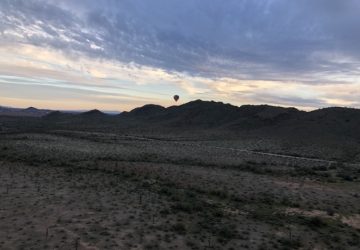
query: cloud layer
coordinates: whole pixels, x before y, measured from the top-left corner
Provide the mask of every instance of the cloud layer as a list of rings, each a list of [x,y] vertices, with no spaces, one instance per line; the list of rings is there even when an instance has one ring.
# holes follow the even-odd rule
[[[164,89],[170,92],[183,91],[186,98],[201,97],[207,99],[215,98],[239,104],[244,102],[257,103],[266,102],[273,104],[312,108],[330,105],[341,105],[360,106],[360,95],[349,91],[360,86],[360,30],[358,25],[360,21],[360,2],[356,0],[302,0],[298,1],[276,0],[210,0],[190,0],[186,1],[166,0],[156,0],[152,1],[138,0],[71,1],[39,0],[2,0],[0,4],[0,45],[4,48],[40,48],[48,53],[47,58],[38,58],[28,53],[28,63],[36,65],[37,72],[43,67],[68,75],[68,82],[78,86],[78,81],[73,81],[74,74],[83,75],[86,70],[96,84],[109,84],[111,79],[117,80],[117,89],[129,85],[143,85],[138,91],[149,91],[149,84],[161,96]],[[60,63],[49,55],[65,55]],[[25,51],[15,51],[16,58],[23,58]],[[87,70],[83,68],[84,59],[88,64]],[[49,74],[51,78],[57,79],[60,77]],[[110,69],[119,71],[112,75]],[[91,67],[91,62],[95,62],[96,67]]]

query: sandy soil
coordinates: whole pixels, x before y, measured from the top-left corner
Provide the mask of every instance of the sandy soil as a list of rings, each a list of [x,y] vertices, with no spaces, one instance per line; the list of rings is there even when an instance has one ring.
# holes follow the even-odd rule
[[[26,134],[0,135],[0,249],[129,249],[359,249],[360,186],[358,180],[348,181],[341,178],[342,168],[317,170],[319,166],[309,166],[286,165],[277,160],[243,158],[241,154],[199,145],[195,148],[179,141],[175,144],[167,141],[147,141],[86,133],[75,136],[52,134]],[[346,169],[347,173],[356,173],[357,169]]]

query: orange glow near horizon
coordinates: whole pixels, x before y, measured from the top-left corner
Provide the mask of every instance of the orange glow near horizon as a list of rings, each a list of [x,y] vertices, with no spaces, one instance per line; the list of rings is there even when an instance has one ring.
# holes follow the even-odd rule
[[[68,57],[59,51],[28,45],[21,45],[16,49],[8,45],[0,48],[0,90],[1,105],[5,106],[22,107],[34,106],[38,108],[64,110],[91,109],[127,111],[139,106],[151,103],[166,106],[173,106],[172,94],[180,94],[182,103],[197,99],[221,101],[235,105],[250,104],[267,104],[281,106],[294,106],[303,110],[309,110],[319,108],[300,103],[296,105],[285,100],[281,103],[271,99],[272,96],[296,96],[300,98],[322,99],[324,102],[323,106],[352,106],[355,102],[343,99],[341,95],[345,96],[355,92],[359,87],[358,83],[310,85],[299,82],[272,81],[258,80],[241,80],[229,78],[222,78],[214,79],[192,76],[185,74],[173,74],[159,69],[134,65],[126,65],[115,61],[95,60],[85,57],[80,58]]]

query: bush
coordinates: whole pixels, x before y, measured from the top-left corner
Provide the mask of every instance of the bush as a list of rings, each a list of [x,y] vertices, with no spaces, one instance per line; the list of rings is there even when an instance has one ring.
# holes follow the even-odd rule
[[[306,224],[312,228],[319,228],[327,226],[327,222],[323,219],[320,217],[311,217],[313,218],[309,218],[306,222]]]
[[[209,192],[210,195],[223,199],[229,198],[227,197],[229,196],[227,192],[228,191],[223,190],[213,190]]]
[[[351,175],[344,173],[339,173],[338,176],[339,177],[346,181],[350,181],[350,182],[354,180],[354,179]]]
[[[186,228],[184,224],[180,223],[176,223],[176,224],[172,226],[172,229],[173,231],[178,233],[179,234],[185,234],[186,232]]]
[[[194,200],[190,201],[187,201],[179,202],[172,206],[172,209],[176,211],[179,211],[187,213],[200,212],[204,210],[204,204],[201,203],[201,202]]]
[[[227,226],[222,226],[224,227],[219,228],[218,232],[217,232],[219,237],[226,239],[230,239],[234,238],[236,234],[235,234],[233,229],[231,227]]]
[[[279,241],[282,245],[282,249],[290,249],[288,250],[298,249],[303,246],[302,245],[302,244],[299,239],[292,239],[294,240],[286,239],[282,239]]]

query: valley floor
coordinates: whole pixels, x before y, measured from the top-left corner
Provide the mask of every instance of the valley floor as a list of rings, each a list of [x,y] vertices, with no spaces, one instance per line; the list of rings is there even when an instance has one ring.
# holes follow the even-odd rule
[[[356,165],[322,162],[300,159],[291,159],[269,155],[262,155],[227,149],[206,141],[162,140],[147,140],[143,138],[108,134],[57,132],[42,134],[0,134],[0,249],[180,249],[360,249],[360,196],[359,169]]]

